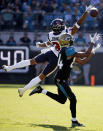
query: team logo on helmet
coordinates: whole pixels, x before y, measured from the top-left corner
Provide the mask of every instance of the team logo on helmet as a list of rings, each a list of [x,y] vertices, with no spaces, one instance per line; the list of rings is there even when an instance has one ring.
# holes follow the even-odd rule
[[[54,33],[61,33],[61,31],[65,29],[65,25],[63,19],[56,19],[52,21],[51,24],[51,29],[52,29]]]
[[[71,35],[66,33],[67,34],[62,34],[59,38],[59,43],[62,47],[66,46],[70,46],[73,45],[73,39]]]

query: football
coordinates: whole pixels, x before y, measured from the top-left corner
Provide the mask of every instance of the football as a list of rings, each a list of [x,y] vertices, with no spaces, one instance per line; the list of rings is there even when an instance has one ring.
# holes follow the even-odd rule
[[[90,14],[91,17],[97,17],[98,15],[98,9],[94,7],[94,8],[91,9]]]

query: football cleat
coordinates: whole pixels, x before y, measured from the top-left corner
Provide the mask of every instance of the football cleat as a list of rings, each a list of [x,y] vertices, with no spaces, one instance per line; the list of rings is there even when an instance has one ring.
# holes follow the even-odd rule
[[[12,70],[8,67],[10,66],[3,65],[2,68],[4,70],[7,72],[8,72]]]
[[[72,121],[72,127],[77,127],[77,126],[81,127],[85,127],[85,126],[77,121]]]
[[[20,97],[22,97],[24,92],[23,88],[18,88],[18,92]]]
[[[29,96],[30,96],[37,93],[41,93],[43,89],[42,90],[41,86],[38,86],[30,92]]]

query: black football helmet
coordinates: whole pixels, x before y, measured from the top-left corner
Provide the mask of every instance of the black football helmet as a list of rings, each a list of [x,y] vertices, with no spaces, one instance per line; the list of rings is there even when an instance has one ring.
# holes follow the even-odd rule
[[[65,28],[65,25],[63,19],[58,19],[60,18],[56,19],[55,19],[52,21],[50,27],[51,25],[51,30],[56,34],[58,34],[62,32],[62,30],[66,29]]]

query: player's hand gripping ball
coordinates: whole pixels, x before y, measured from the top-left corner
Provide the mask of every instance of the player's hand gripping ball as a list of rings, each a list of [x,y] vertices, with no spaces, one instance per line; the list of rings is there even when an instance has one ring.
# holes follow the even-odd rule
[[[98,9],[94,7],[93,7],[90,12],[90,16],[93,17],[97,17],[98,15]]]

